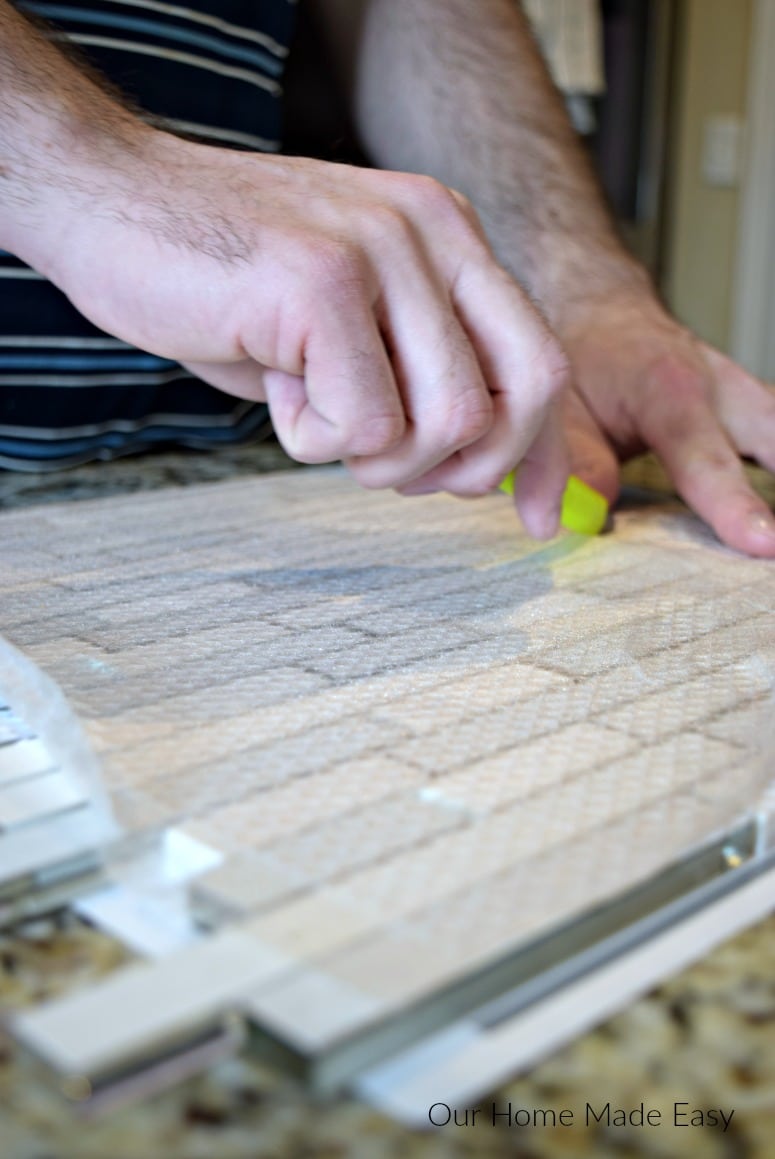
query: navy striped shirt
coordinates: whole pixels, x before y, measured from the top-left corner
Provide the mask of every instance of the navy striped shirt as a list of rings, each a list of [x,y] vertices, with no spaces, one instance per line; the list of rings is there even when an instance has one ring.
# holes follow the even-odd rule
[[[38,469],[82,462],[170,442],[199,447],[246,441],[268,428],[267,407],[235,399],[200,382],[175,363],[138,350],[98,330],[78,313],[62,293],[15,257],[0,251],[0,467]],[[16,7],[48,22],[53,37],[66,37],[143,111],[168,130],[227,147],[271,152],[280,149],[282,78],[294,22],[295,0],[192,0],[185,6],[153,0],[85,0],[81,3],[19,0]]]

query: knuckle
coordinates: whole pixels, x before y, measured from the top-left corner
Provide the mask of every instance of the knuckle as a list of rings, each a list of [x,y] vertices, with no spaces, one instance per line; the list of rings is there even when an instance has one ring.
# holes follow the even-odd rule
[[[313,449],[302,446],[286,446],[284,448],[291,458],[300,463],[309,466],[321,465],[330,462],[336,461],[334,456],[320,454]]]
[[[459,201],[460,195],[455,193],[436,179],[422,175],[410,175],[407,184],[407,193],[418,208],[436,216],[459,218],[463,215]]]
[[[571,381],[571,367],[567,356],[555,338],[547,332],[533,363],[534,387],[535,394],[541,401],[550,402],[562,397]]]
[[[344,461],[348,471],[359,485],[366,490],[378,490],[393,486],[394,481],[391,475],[383,470],[375,470],[375,461],[367,457],[345,457]]]
[[[286,453],[297,462],[307,465],[318,465],[336,460],[338,456],[328,449],[318,446],[306,439],[302,439],[295,432],[276,429],[277,437]]]
[[[405,420],[403,414],[393,413],[372,417],[358,424],[346,437],[347,455],[369,457],[380,455],[394,448],[403,438],[405,431]]]
[[[406,218],[400,215],[410,230],[412,221],[443,230],[454,236],[458,245],[466,244],[478,252],[487,244],[483,229],[472,203],[461,193],[448,187],[434,178],[425,175],[409,174],[393,174],[391,178],[390,192],[393,202],[406,209]]]
[[[690,406],[706,402],[708,394],[706,376],[703,369],[691,360],[669,353],[658,356],[652,363],[645,377],[647,388],[656,393],[666,393]]]
[[[683,444],[680,460],[675,469],[676,477],[686,481],[714,476],[720,480],[725,480],[731,494],[739,483],[739,459],[725,446],[690,445],[690,435],[680,432],[677,441]]]
[[[553,400],[562,397],[571,382],[571,367],[568,359],[559,347],[557,347],[546,368],[546,394],[548,398]]]
[[[721,476],[730,472],[730,469],[737,471],[737,461],[724,446],[705,446],[693,456],[689,455],[687,459],[694,459],[693,466],[698,470],[702,470],[708,473]]]
[[[467,196],[456,190],[451,189],[450,192],[460,213],[469,227],[474,231],[478,237],[484,238],[484,233],[479,216],[473,204]]]
[[[342,239],[318,239],[310,251],[308,259],[309,265],[308,272],[310,283],[316,290],[335,297],[348,297],[363,290],[367,283],[368,277],[366,262],[360,247],[350,241]]]
[[[475,475],[471,475],[464,480],[458,480],[452,483],[448,487],[449,492],[461,498],[472,499],[482,498],[495,491],[507,473],[506,469],[496,474],[490,469],[480,471]]]
[[[466,446],[480,438],[490,430],[493,421],[494,407],[490,395],[482,389],[472,387],[448,406],[444,415],[443,432],[448,442],[456,447]]]
[[[378,242],[385,242],[391,245],[402,244],[414,241],[414,229],[406,216],[399,208],[383,203],[369,208],[364,224],[364,233]]]
[[[462,498],[469,498],[473,499],[482,498],[488,495],[497,487],[497,483],[490,484],[487,480],[473,480],[465,484],[461,484],[455,487],[453,493]]]
[[[497,489],[511,468],[503,466],[496,469],[489,465],[480,471],[468,484],[466,494],[473,498],[486,496]]]

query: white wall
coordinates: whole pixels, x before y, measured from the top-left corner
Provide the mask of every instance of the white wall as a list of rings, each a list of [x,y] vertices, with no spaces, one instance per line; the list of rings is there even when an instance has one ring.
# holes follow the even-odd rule
[[[724,349],[729,349],[732,325],[734,273],[737,259],[740,189],[710,186],[702,176],[704,134],[708,116],[746,116],[749,60],[753,0],[680,0],[678,56],[671,131],[671,161],[667,184],[668,232],[663,264],[663,291],[676,314],[703,337]]]
[[[736,357],[753,371],[770,380],[775,380],[775,0],[755,0],[752,31],[751,62],[748,91],[748,149],[740,211],[738,254],[732,324],[732,348]]]

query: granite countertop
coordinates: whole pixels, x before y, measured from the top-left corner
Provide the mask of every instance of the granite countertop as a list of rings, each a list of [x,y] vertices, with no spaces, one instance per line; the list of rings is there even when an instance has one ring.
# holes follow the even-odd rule
[[[231,1060],[142,1105],[121,1109],[95,1122],[83,1122],[42,1082],[34,1064],[0,1036],[0,1159],[181,1159],[362,1156],[377,1159],[409,1155],[432,1159],[450,1156],[631,1156],[775,1159],[775,915],[733,939],[616,1016],[477,1103],[482,1108],[475,1127],[449,1125],[413,1134],[347,1097],[315,1104],[298,1084],[248,1059]],[[214,480],[257,470],[276,470],[291,465],[275,443],[216,454],[169,452],[49,474],[0,474],[0,507],[27,505]],[[8,1010],[83,986],[116,968],[126,957],[115,941],[65,913],[18,927],[0,938],[0,1008]],[[557,1128],[492,1126],[492,1109],[506,1112],[510,1108],[573,1110],[573,1125]],[[665,490],[668,484],[654,462],[642,459],[626,476],[630,485]],[[732,1116],[727,1129],[707,1124],[707,1111],[716,1108]],[[612,1123],[585,1121],[587,1103],[598,1113],[609,1103]],[[639,1126],[636,1117],[640,1107],[662,1112],[660,1122]],[[775,497],[773,482],[759,472],[755,480],[772,502]],[[674,1104],[689,1114],[685,1125],[674,1125]],[[616,1108],[632,1114],[634,1122],[617,1126]],[[706,1126],[689,1125],[695,1108],[706,1116]]]

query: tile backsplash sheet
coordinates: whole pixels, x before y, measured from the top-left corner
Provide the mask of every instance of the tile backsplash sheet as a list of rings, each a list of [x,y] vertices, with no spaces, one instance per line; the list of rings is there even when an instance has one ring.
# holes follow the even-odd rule
[[[0,514],[0,630],[61,685],[98,753],[118,816],[130,827],[165,821],[226,852],[229,859],[212,883],[214,900],[248,915],[255,935],[377,1004],[394,1005],[479,965],[515,943],[656,871],[755,804],[772,775],[764,751],[775,677],[775,566],[726,551],[678,503],[636,507],[618,514],[614,534],[593,539],[565,535],[545,546],[524,537],[505,495],[465,503],[443,495],[414,500],[361,491],[338,469],[318,469]]]

